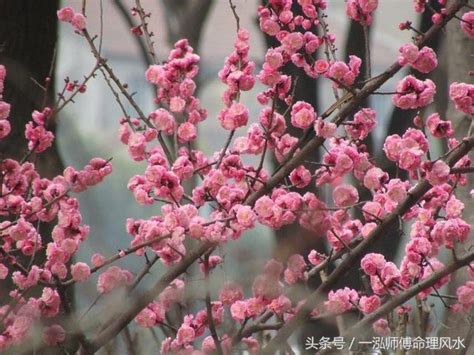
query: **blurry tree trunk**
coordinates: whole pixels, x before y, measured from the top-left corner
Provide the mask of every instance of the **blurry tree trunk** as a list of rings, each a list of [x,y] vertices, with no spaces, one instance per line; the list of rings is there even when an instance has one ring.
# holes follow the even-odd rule
[[[285,226],[275,231],[276,243],[276,247],[273,253],[275,258],[282,261],[287,260],[289,256],[296,253],[306,255],[313,249],[326,253],[327,249],[324,235],[318,235],[301,227],[297,221],[295,223]],[[297,67],[290,62],[283,69],[284,74],[291,76],[293,85],[296,83],[294,93],[293,102],[302,100],[312,105],[320,115],[318,101],[318,81],[307,76],[302,69]],[[308,321],[299,337],[299,343],[304,344],[306,337],[311,336],[318,340],[321,336],[332,337],[338,335],[337,329],[333,324],[319,323],[317,328],[314,328],[311,321]],[[287,132],[293,136],[300,138],[302,134],[302,130],[292,126],[289,117],[286,116]],[[265,42],[268,48],[278,47],[281,44],[274,38],[264,34]],[[313,182],[309,186],[304,189],[298,189],[298,191],[303,193],[308,191],[316,193],[317,189]],[[282,114],[287,108],[284,102],[278,102],[277,109]],[[317,287],[321,281],[317,277],[309,281],[312,287]],[[318,162],[320,155],[319,151],[315,151],[312,155],[312,161]],[[316,165],[307,163],[306,166],[311,172],[315,171]],[[296,12],[300,11],[299,6],[295,6],[292,10]],[[274,166],[279,166],[278,162],[274,159]],[[313,27],[312,31],[317,34],[317,29]],[[266,0],[262,0],[262,4],[266,4]],[[310,138],[312,138],[315,132],[312,132]],[[305,349],[302,345],[301,350]]]
[[[394,107],[388,125],[387,136],[390,135],[397,134],[402,135],[412,124],[412,119],[415,115],[417,111],[415,110],[404,110]],[[420,20],[417,29],[422,32],[426,32],[432,25],[431,17],[432,13],[428,10],[420,15]],[[440,30],[426,45],[432,48],[436,53],[442,44],[443,34]],[[395,172],[395,165],[381,156],[380,159],[384,159],[384,164],[381,166],[385,166],[385,170],[390,173]],[[416,76],[419,79],[424,80],[430,76],[410,69],[408,74]],[[435,9],[440,9],[437,0],[430,0],[430,5]],[[442,101],[446,99],[438,95],[435,96],[435,101]],[[403,178],[407,176],[404,172]]]
[[[45,93],[35,82],[44,85],[45,79],[48,75],[52,64],[57,35],[57,25],[56,12],[58,8],[58,0],[51,0],[46,2],[31,0],[0,0],[0,63],[7,67],[7,76],[4,93],[4,100],[11,104],[10,121],[12,125],[12,131],[9,137],[0,142],[0,150],[3,156],[21,159],[27,151],[27,142],[24,136],[25,125],[31,118],[32,110],[41,109]],[[56,146],[53,146],[44,153],[37,156],[36,164],[43,176],[48,177],[53,177],[62,171],[62,166]],[[51,104],[54,99],[54,89],[51,83],[46,103]],[[54,132],[54,122],[51,122],[50,128]]]
[[[388,123],[387,136],[395,134],[402,135],[412,124],[413,119],[418,110],[404,110],[394,107]],[[393,230],[383,239],[376,243],[375,247],[375,252],[382,253],[387,260],[393,260],[397,254],[401,239],[397,230]],[[408,177],[405,171],[401,170],[397,171],[395,164],[386,158],[381,150],[377,158],[381,168],[385,171],[392,177],[398,174],[398,178],[405,179]],[[426,32],[432,25],[431,17],[433,13],[427,10],[421,14],[417,29],[422,32]],[[431,47],[437,54],[443,39],[443,32],[438,32],[426,45]],[[410,69],[408,74],[414,75],[419,79],[424,80],[430,76]],[[435,98],[435,102],[442,102],[447,99],[439,94],[446,90],[438,90]],[[432,77],[436,82],[437,87],[442,87],[446,83],[442,76],[435,79]],[[432,8],[439,9],[439,5],[437,0],[429,0]],[[441,70],[438,67],[437,71]]]
[[[58,0],[39,1],[35,0],[0,0],[0,64],[6,65],[7,73],[4,92],[4,100],[11,104],[10,121],[12,125],[12,132],[7,138],[0,141],[0,159],[9,158],[20,160],[27,153],[27,141],[24,135],[25,124],[29,121],[33,110],[42,108],[45,92],[36,82],[43,86],[52,66],[57,37],[57,23],[56,12],[58,8]],[[56,145],[39,155],[34,155],[30,158],[34,163],[43,177],[51,178],[62,172],[62,165]],[[51,105],[54,100],[54,78],[51,78],[51,84],[47,93],[46,104]],[[45,224],[41,224],[41,234],[45,243],[50,239],[50,228]],[[49,129],[55,131],[54,122],[50,122]],[[0,293],[0,297],[9,291],[3,288]]]
[[[322,238],[303,228],[297,223],[284,226],[275,232],[277,242],[277,246],[274,254],[277,259],[286,260],[291,254],[308,252],[313,249],[323,250]],[[298,68],[290,62],[283,69],[284,74],[291,76],[294,85],[296,81],[293,102],[301,100],[306,102],[312,105],[317,113],[318,112],[317,81],[307,76],[301,68]],[[302,134],[302,130],[294,127],[291,125],[289,117],[286,117],[287,121],[287,132],[293,136],[299,138]],[[274,38],[264,34],[264,37],[267,48],[272,48],[277,47],[281,44]],[[284,102],[278,101],[277,110],[282,114],[287,108]],[[313,183],[305,189],[308,191],[317,192]],[[319,154],[316,150],[312,156],[314,161],[318,161]],[[315,171],[315,165],[309,164],[306,166],[311,171]],[[299,6],[293,8],[294,13],[300,11]],[[278,162],[274,159],[274,165],[278,166]],[[266,0],[262,0],[262,4],[266,4]]]
[[[447,61],[447,83],[460,82],[474,84],[474,78],[468,74],[473,69],[474,41],[468,37],[461,31],[459,21],[451,21],[447,27],[447,39],[446,43]],[[466,339],[466,342],[472,341],[473,333],[473,328],[468,319],[468,314],[464,313],[455,314],[447,311],[444,322],[449,328],[442,328],[440,332],[441,336],[461,337]],[[446,117],[452,121],[456,138],[460,140],[470,132],[474,131],[472,116],[469,116],[462,112],[455,109],[452,101],[447,96],[445,99],[448,103],[448,108]],[[456,197],[466,205],[463,214],[463,218],[469,225],[474,226],[474,205],[470,196],[469,191],[474,187],[474,178],[473,174],[467,174],[468,182],[466,186],[459,186],[456,192]],[[449,284],[447,293],[455,295],[457,287],[468,280],[468,274],[461,272],[457,272],[454,276]],[[456,250],[459,256],[465,253],[464,248],[461,244]],[[464,354],[470,354],[474,353],[474,347],[472,343],[470,349]],[[461,18],[463,13],[468,11],[467,7],[466,9],[458,14]],[[470,238],[468,240],[472,241],[473,231],[471,230]],[[474,156],[471,151],[470,156],[472,160]]]
[[[196,52],[199,52],[199,46],[203,27],[205,23],[205,20],[213,4],[213,0],[163,0],[165,12],[165,17],[167,32],[168,43],[172,45],[178,40],[184,38],[188,39],[189,42]]]
[[[360,73],[358,77],[359,81],[365,80],[367,73],[366,74],[365,55],[365,44],[364,27],[359,23],[355,21],[351,20],[346,37],[346,40],[344,52],[344,58],[347,63],[350,55],[354,55],[362,59],[362,64],[360,68]],[[373,149],[373,138],[371,134],[364,140],[364,144],[367,146],[368,152],[372,153]],[[366,98],[360,103],[360,108],[369,107],[369,98]],[[371,40],[372,26],[368,26],[369,42],[369,46],[371,46]]]
[[[347,63],[350,55],[354,55],[362,59],[362,64],[360,68],[360,73],[358,77],[358,81],[366,80],[367,76],[365,40],[369,40],[368,44],[370,48],[372,45],[371,37],[373,25],[368,27],[368,39],[365,38],[364,27],[358,22],[351,20],[347,31],[344,53],[344,58]],[[342,278],[337,286],[338,288],[349,287],[360,290],[364,289],[363,281],[361,278],[361,273],[358,267],[353,267],[344,278]],[[358,189],[359,197],[360,201],[371,199],[370,191],[360,184],[358,180],[351,176],[351,184]],[[340,316],[338,322],[348,328],[357,321],[357,315],[349,313],[343,316]],[[370,134],[362,143],[366,145],[368,153],[373,154],[373,136]],[[363,219],[361,210],[355,208],[352,213],[354,218]],[[360,108],[370,107],[370,99],[366,98],[360,103]],[[372,69],[372,76],[374,74]]]

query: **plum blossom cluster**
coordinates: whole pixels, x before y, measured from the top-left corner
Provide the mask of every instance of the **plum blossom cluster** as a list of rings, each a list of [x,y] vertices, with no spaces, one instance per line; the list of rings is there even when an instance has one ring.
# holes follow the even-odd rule
[[[110,161],[95,157],[81,171],[68,166],[61,175],[50,179],[42,178],[27,157],[46,151],[55,138],[45,127],[56,111],[48,107],[35,110],[25,130],[30,152],[22,162],[4,158],[0,163],[0,280],[10,279],[14,285],[7,303],[0,307],[0,352],[25,342],[41,326],[43,343],[50,346],[62,345],[69,339],[75,340],[77,330],[60,317],[68,314],[67,286],[91,281],[93,273],[100,271],[95,286],[100,299],[120,290],[127,298],[123,310],[112,316],[97,337],[81,334],[79,340],[95,351],[103,345],[101,336],[111,329],[123,329],[132,318],[140,327],[165,329],[160,350],[162,354],[232,353],[236,347],[257,355],[265,344],[256,333],[288,327],[303,314],[315,320],[352,311],[363,319],[380,311],[397,295],[402,297],[422,282],[431,282],[415,295],[423,303],[450,281],[450,272],[436,276],[447,267],[468,269],[468,280],[457,288],[453,311],[465,311],[474,305],[474,253],[450,263],[441,261],[440,254],[460,248],[469,250],[471,227],[463,217],[464,206],[455,189],[468,184],[466,173],[473,167],[467,152],[474,146],[474,139],[454,140],[452,124],[434,112],[425,118],[419,113],[405,132],[387,137],[382,147],[387,158],[409,174],[409,179],[401,179],[378,166],[363,142],[377,126],[377,110],[361,106],[357,89],[350,100],[356,104],[344,118],[328,120],[332,113],[319,115],[311,104],[292,97],[293,78],[285,73],[284,67],[291,62],[312,78],[321,77],[331,82],[335,91],[351,89],[360,73],[361,59],[352,55],[347,62],[317,58],[317,50],[321,45],[334,52],[335,37],[328,32],[323,12],[328,4],[323,0],[272,0],[258,9],[260,29],[278,41],[276,47],[267,49],[261,71],[254,77],[255,64],[250,59],[249,32],[241,28],[218,77],[227,85],[222,97],[224,107],[216,118],[230,134],[225,147],[208,157],[190,144],[197,138],[197,124],[208,117],[195,94],[199,58],[186,40],[178,40],[165,63],[151,65],[145,73],[146,80],[156,86],[156,109],[147,116],[137,110],[138,117],[125,117],[120,121],[119,140],[127,146],[131,160],[144,162],[142,172],[130,178],[127,187],[139,204],[149,206],[160,204],[160,212],[148,218],[128,218],[124,226],[131,237],[129,249],[122,249],[108,258],[96,252],[90,262],[73,259],[89,235],[89,227],[83,223],[77,198],[72,196],[100,183],[113,171]],[[275,229],[297,223],[325,244],[331,252],[314,251],[294,253],[284,260],[268,260],[248,291],[235,280],[227,280],[214,289],[209,286],[217,268],[226,261],[225,244],[240,237],[258,224]],[[419,109],[431,104],[436,89],[433,81],[407,76],[398,83],[392,103],[403,109]],[[365,247],[388,231],[403,233],[400,224],[410,224],[404,256],[399,265],[378,253],[370,253]],[[407,43],[401,47],[398,62],[427,74],[437,66],[436,54],[430,48]],[[338,275],[349,262],[359,266],[369,281],[363,291],[347,287],[335,288],[336,282],[324,274],[334,266]],[[346,15],[366,26],[370,25],[378,4],[376,0],[351,0],[346,2]],[[394,329],[394,318],[411,313],[411,306],[405,300],[394,306],[391,318],[379,313],[372,326],[375,333],[388,336]],[[472,114],[474,93],[471,84],[452,83],[449,94],[457,110]],[[248,126],[249,112],[240,101],[241,92],[252,90],[257,78],[267,88],[256,96],[262,106],[256,123]],[[153,266],[149,253],[168,269],[155,286],[143,295],[134,289]],[[58,18],[85,34],[85,16],[68,7],[58,10]],[[204,297],[195,297],[192,308],[186,306],[194,286],[184,274],[194,262],[196,276],[203,278]],[[145,267],[137,274],[111,263],[130,255],[146,259]],[[325,148],[314,169],[305,164],[310,157],[303,149],[309,140]],[[305,294],[317,274],[321,279],[325,298],[315,303]],[[432,158],[427,134],[446,143],[449,152],[438,158]],[[5,137],[10,129],[8,120],[10,106],[0,99],[0,130]],[[273,173],[263,166],[272,153],[281,166]],[[47,239],[40,225],[51,224],[51,239]],[[310,188],[324,187],[329,193],[324,197]],[[162,136],[167,136],[176,143],[171,151]],[[388,79],[381,75],[370,80],[381,85]],[[0,67],[1,96],[6,68]],[[289,133],[291,126],[304,135],[302,139]],[[425,1],[414,1],[418,11],[424,11]],[[247,127],[242,136],[234,138],[235,129]],[[449,15],[441,0],[441,19]],[[257,156],[258,163],[248,163],[247,155]],[[98,60],[98,65],[107,66],[107,60]],[[123,86],[120,94],[129,94]],[[193,179],[199,183],[189,188]],[[134,95],[123,95],[130,101]]]
[[[474,38],[474,11],[470,11],[465,13],[462,17],[461,24],[461,28],[468,37],[473,38]]]
[[[470,115],[474,114],[474,85],[465,83],[459,83],[455,82],[450,85],[449,91],[449,95],[451,99],[454,103],[456,108],[457,109],[465,113]]]
[[[52,110],[47,107],[41,112],[35,111],[32,114],[32,121],[26,123],[25,136],[29,142],[27,147],[32,151],[39,153],[44,151],[52,145],[54,138],[54,134],[50,131],[47,130],[46,125],[48,117],[52,114]]]
[[[196,138],[197,130],[196,125],[207,117],[207,111],[201,107],[200,102],[194,95],[196,89],[196,85],[194,79],[198,73],[199,69],[197,64],[200,58],[197,54],[193,53],[193,49],[189,46],[188,41],[183,39],[177,42],[170,54],[166,63],[162,65],[151,65],[146,72],[146,79],[151,83],[157,86],[157,90],[155,102],[163,107],[152,113],[149,118],[153,122],[158,134],[162,133],[166,135],[176,134],[180,143],[191,142]],[[134,133],[129,141],[129,150],[130,144],[135,145],[137,140],[140,142],[140,150],[144,150],[145,142],[148,140],[146,131],[145,134],[139,133]]]
[[[427,1],[425,0],[413,0],[413,4],[415,11],[420,13],[425,11],[427,6],[426,7]],[[445,8],[447,4],[448,1],[446,0],[437,0],[437,1],[441,8],[441,11],[439,12],[444,12],[446,11]]]
[[[72,7],[64,7],[57,11],[57,16],[59,20],[63,22],[70,23],[76,31],[83,31],[86,27],[86,20],[85,16],[81,13],[80,12],[76,12]]]
[[[247,108],[243,104],[238,102],[240,97],[240,91],[248,91],[252,89],[255,83],[255,79],[252,74],[256,64],[248,59],[249,49],[249,32],[244,29],[240,29],[237,34],[237,38],[234,43],[234,51],[225,61],[224,68],[220,70],[219,75],[220,80],[227,84],[228,88],[224,93],[222,98],[224,103],[226,104],[226,108],[220,111],[219,115],[219,119],[223,128],[232,131],[239,127],[246,126],[248,121],[249,113]]]
[[[436,87],[433,81],[429,79],[424,80],[417,80],[413,75],[408,75],[397,84],[396,89],[396,94],[393,96],[392,101],[394,105],[402,109],[415,109],[426,106],[432,102],[436,91]]]
[[[400,65],[408,65],[418,71],[422,73],[428,73],[432,71],[437,67],[438,63],[436,54],[431,48],[426,46],[420,49],[412,43],[402,45],[399,50],[400,54],[398,61]]]
[[[6,70],[4,66],[0,64],[0,139],[5,138],[11,131],[11,125],[8,119],[10,112],[10,104],[4,101],[3,100],[4,83],[6,78]]]
[[[21,343],[41,322],[42,318],[55,318],[59,314],[61,301],[56,285],[56,280],[66,280],[68,275],[77,281],[84,281],[90,276],[90,270],[86,263],[70,264],[71,258],[79,249],[81,244],[87,239],[89,227],[83,224],[78,201],[75,197],[70,196],[70,192],[80,192],[101,182],[113,170],[109,161],[94,157],[81,171],[68,166],[62,174],[51,179],[41,177],[34,164],[26,160],[20,162],[7,158],[0,161],[0,214],[2,218],[0,225],[0,280],[10,279],[15,288],[6,296],[11,300],[0,307],[0,351]],[[27,155],[44,152],[51,145],[54,138],[53,134],[45,128],[48,120],[53,114],[53,108],[46,107],[32,112],[32,120],[26,124],[25,131],[29,151]],[[55,345],[65,340],[65,331],[61,325],[53,323],[43,329],[43,341],[49,345]],[[0,138],[5,138],[10,129],[7,119],[10,108],[9,104],[1,101],[0,105],[2,112],[1,120],[4,134]],[[39,226],[48,222],[52,226],[49,239],[40,233]],[[6,69],[0,65],[1,90],[3,94]],[[39,296],[27,296],[36,287],[43,287]],[[45,256],[42,262],[35,262],[35,257],[41,253]],[[30,266],[26,267],[23,260],[30,260]]]
[[[3,160],[0,165],[2,180],[2,187],[0,201],[0,214],[7,219],[0,223],[0,232],[2,256],[0,258],[0,279],[5,280],[9,275],[17,289],[10,293],[11,303],[1,306],[0,311],[2,322],[2,332],[0,336],[0,350],[21,343],[42,317],[51,318],[59,315],[60,297],[55,287],[55,280],[66,280],[69,274],[75,281],[85,281],[91,273],[86,263],[77,263],[71,266],[69,262],[89,233],[89,226],[83,225],[79,209],[79,204],[76,198],[69,196],[70,191],[81,191],[102,181],[111,171],[111,163],[95,157],[82,171],[77,171],[70,167],[66,168],[62,176],[58,176],[51,180],[40,177],[32,163],[28,162],[20,163],[10,159]],[[64,340],[64,330],[60,325],[54,324],[44,330],[45,343],[52,345]],[[33,264],[30,269],[22,267],[22,258],[33,258],[44,249],[46,259],[43,264]],[[54,226],[51,233],[52,241],[44,240],[36,227],[42,223],[53,223]],[[41,297],[24,297],[28,291],[40,285],[44,287]],[[21,216],[15,220],[10,219],[11,216]]]
[[[363,25],[371,25],[373,19],[372,16],[373,12],[377,9],[378,5],[378,0],[348,0],[346,3],[346,14],[355,21],[359,22]]]

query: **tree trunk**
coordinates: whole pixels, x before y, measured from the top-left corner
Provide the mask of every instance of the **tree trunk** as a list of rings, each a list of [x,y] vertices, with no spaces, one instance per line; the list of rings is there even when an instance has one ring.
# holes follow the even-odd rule
[[[406,130],[413,125],[412,121],[417,112],[416,110],[404,110],[394,107],[388,125],[387,136],[395,134],[403,135]],[[387,260],[393,260],[398,251],[401,239],[398,235],[398,231],[394,230],[375,246],[376,252],[383,254]],[[395,164],[387,159],[381,151],[377,158],[381,168],[389,174],[393,178],[398,172],[398,177],[402,179],[408,179],[407,173],[402,170],[397,171]],[[432,25],[431,17],[432,13],[427,9],[421,16],[417,29],[422,32],[426,32]],[[441,45],[443,34],[439,31],[427,45],[437,52]],[[409,74],[414,75],[419,79],[424,80],[430,76],[410,69]],[[430,0],[431,6],[436,9],[440,9],[437,0]],[[435,97],[435,102],[442,102],[446,99],[440,96],[439,91]],[[441,86],[444,84],[437,81],[439,79],[443,82],[442,77],[436,79],[437,86]]]
[[[6,66],[7,74],[4,92],[4,100],[11,105],[10,121],[12,125],[12,131],[8,137],[0,141],[0,159],[10,158],[20,160],[27,154],[27,141],[24,135],[25,124],[30,121],[33,110],[42,110],[44,102],[50,106],[54,100],[54,78],[51,78],[51,84],[45,98],[45,92],[38,84],[43,85],[51,70],[57,38],[57,22],[56,13],[59,4],[58,0],[39,1],[33,0],[0,0],[0,63]],[[63,169],[56,144],[43,153],[29,157],[43,177],[51,178],[61,173]],[[43,240],[46,244],[50,238],[50,228],[44,223],[40,228]],[[6,286],[0,293],[0,300],[9,293]],[[54,122],[51,122],[48,127],[54,134]]]

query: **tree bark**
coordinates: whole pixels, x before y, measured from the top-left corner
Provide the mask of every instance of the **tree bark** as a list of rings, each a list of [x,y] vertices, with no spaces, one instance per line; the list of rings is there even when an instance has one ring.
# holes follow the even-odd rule
[[[10,119],[12,130],[9,136],[0,141],[0,159],[9,158],[19,160],[23,158],[27,152],[27,141],[24,135],[25,124],[30,121],[33,110],[42,110],[44,102],[48,105],[52,104],[54,100],[54,78],[51,76],[51,83],[45,99],[45,92],[38,84],[43,85],[51,70],[57,39],[57,20],[56,13],[59,4],[58,0],[41,1],[31,0],[0,0],[0,63],[6,67],[7,73],[4,92],[4,100],[11,105]],[[56,145],[54,145],[43,153],[38,155],[32,155],[30,160],[34,162],[37,169],[43,177],[51,178],[61,173],[63,168]],[[44,223],[40,228],[44,243],[49,242],[50,228]],[[0,299],[8,295],[8,287],[1,288]],[[48,129],[55,131],[54,122],[50,122]]]
[[[168,43],[172,45],[178,40],[182,38],[186,38],[197,53],[198,53],[201,36],[201,34],[205,20],[213,4],[213,0],[163,0],[166,15],[165,18],[166,22]]]

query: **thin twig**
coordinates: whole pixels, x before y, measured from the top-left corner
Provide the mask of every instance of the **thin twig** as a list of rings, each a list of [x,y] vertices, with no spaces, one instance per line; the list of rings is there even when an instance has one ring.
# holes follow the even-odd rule
[[[229,2],[230,7],[236,22],[236,28],[238,32],[240,29],[240,19],[236,11],[236,6],[234,5],[232,0],[228,0]]]

